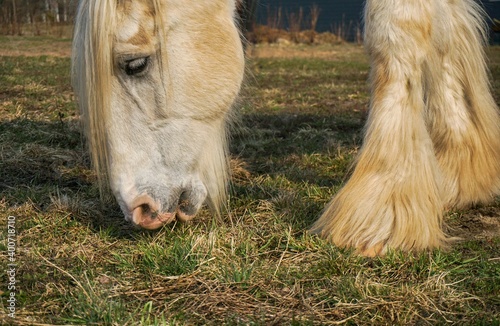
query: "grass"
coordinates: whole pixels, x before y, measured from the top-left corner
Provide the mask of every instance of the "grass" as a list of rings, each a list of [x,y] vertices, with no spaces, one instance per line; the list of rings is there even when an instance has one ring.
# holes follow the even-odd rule
[[[500,201],[462,211],[453,211],[447,217],[450,233],[465,238],[449,250],[418,253],[391,252],[386,257],[371,259],[359,257],[348,250],[336,248],[306,231],[343,182],[360,145],[368,100],[367,86],[368,64],[361,48],[348,45],[318,48],[325,55],[314,57],[315,48],[294,48],[298,57],[258,56],[248,62],[249,77],[241,97],[240,117],[233,132],[232,151],[234,169],[229,210],[222,220],[215,219],[205,210],[191,223],[169,225],[154,233],[130,229],[113,199],[100,204],[94,175],[82,142],[74,100],[69,83],[69,57],[45,55],[54,52],[52,48],[38,49],[40,56],[33,56],[31,38],[15,40],[21,54],[31,51],[31,56],[5,55],[0,59],[0,239],[2,271],[7,269],[7,217],[16,216],[16,318],[0,315],[1,324],[144,325],[266,325],[271,324],[290,325],[347,324],[358,325],[423,324],[499,325],[500,321]],[[500,98],[500,47],[489,51],[495,97]],[[7,312],[8,276],[2,272],[0,279],[3,310]],[[69,47],[69,41],[53,44],[53,48]]]

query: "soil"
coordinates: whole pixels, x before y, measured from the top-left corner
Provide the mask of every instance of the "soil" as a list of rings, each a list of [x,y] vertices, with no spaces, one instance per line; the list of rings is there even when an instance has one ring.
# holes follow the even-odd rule
[[[470,210],[453,213],[447,221],[449,228],[449,233],[451,236],[458,237],[465,240],[491,240],[500,237],[500,212],[495,204],[491,206],[477,206],[470,209]]]

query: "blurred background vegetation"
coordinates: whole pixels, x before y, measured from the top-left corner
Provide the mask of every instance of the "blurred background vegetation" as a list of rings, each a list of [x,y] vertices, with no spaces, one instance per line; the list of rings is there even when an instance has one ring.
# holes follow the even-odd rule
[[[364,0],[238,0],[238,10],[240,25],[247,40],[251,43],[287,43],[322,44],[329,43],[334,44],[347,42],[362,43],[362,12]],[[37,36],[51,36],[63,38],[71,38],[73,21],[78,1],[74,0],[0,0],[0,35]],[[497,43],[500,39],[500,29],[496,23],[500,16],[500,1],[482,0],[482,4],[490,17],[491,37],[492,42]]]

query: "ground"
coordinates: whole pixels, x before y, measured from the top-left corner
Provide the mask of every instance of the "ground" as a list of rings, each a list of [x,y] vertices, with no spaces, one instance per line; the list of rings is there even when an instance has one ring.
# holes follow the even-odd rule
[[[305,325],[338,324],[378,325],[439,324],[496,325],[500,322],[500,201],[448,213],[446,217],[448,234],[461,238],[450,249],[419,253],[390,252],[385,258],[362,258],[345,249],[339,249],[308,233],[307,229],[319,215],[324,206],[347,178],[350,166],[361,144],[368,103],[368,62],[363,48],[355,45],[262,45],[248,49],[247,79],[239,101],[237,119],[233,127],[231,151],[233,172],[230,207],[219,220],[205,210],[191,223],[170,225],[156,232],[136,231],[125,222],[118,207],[111,197],[101,202],[82,139],[76,107],[69,80],[71,41],[49,38],[0,38],[0,225],[1,269],[9,271],[9,258],[15,258],[14,277],[7,272],[0,275],[0,293],[4,311],[9,313],[9,297],[15,292],[15,318],[0,314],[0,324],[171,325],[270,325]],[[488,48],[494,97],[500,102],[500,48]],[[9,242],[9,229],[15,231],[15,242]],[[14,280],[16,290],[7,287]]]

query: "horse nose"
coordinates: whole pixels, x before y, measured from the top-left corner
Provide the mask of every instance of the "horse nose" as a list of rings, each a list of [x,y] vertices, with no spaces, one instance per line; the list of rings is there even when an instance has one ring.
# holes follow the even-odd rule
[[[200,183],[193,183],[182,191],[180,195],[168,197],[162,204],[156,200],[149,194],[143,194],[135,199],[132,206],[133,207],[131,217],[134,224],[143,228],[151,230],[156,229],[177,219],[184,222],[193,219],[203,204],[207,196],[207,191],[204,185]]]
[[[132,212],[132,222],[136,225],[141,227],[145,229],[152,230],[160,228],[162,226],[171,222],[175,219],[175,212],[161,212],[161,205],[159,204],[148,195],[143,195],[136,199],[134,207],[135,207]]]

